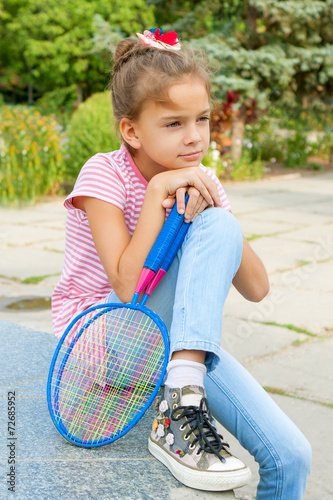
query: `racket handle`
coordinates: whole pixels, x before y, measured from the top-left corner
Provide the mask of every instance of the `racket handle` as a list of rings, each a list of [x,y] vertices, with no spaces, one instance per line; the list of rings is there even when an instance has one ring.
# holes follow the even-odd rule
[[[145,292],[145,295],[149,296],[153,291],[169,269],[174,259],[184,240],[191,223],[182,222],[183,223],[170,249],[168,253],[163,261],[162,265],[154,277],[149,283]]]
[[[135,293],[140,294],[152,279],[161,266],[163,261],[176,237],[184,220],[184,214],[179,214],[177,210],[177,203],[175,200],[175,204],[161,230],[154,244],[147,257],[136,288]],[[185,197],[185,205],[187,204],[188,198],[188,194]]]

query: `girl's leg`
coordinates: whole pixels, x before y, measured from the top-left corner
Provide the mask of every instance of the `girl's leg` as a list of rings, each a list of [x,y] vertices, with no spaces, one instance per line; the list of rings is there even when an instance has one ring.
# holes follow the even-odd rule
[[[306,484],[307,477],[310,471],[311,459],[311,448],[305,437],[276,404],[266,392],[241,364],[224,350],[220,361],[215,370],[209,373],[205,379],[205,386],[210,407],[216,419],[238,439],[241,445],[251,453],[259,464],[260,480],[257,491],[257,500],[301,500]]]
[[[176,351],[189,350],[197,350],[206,352],[205,364],[209,372],[219,361],[223,309],[233,278],[237,271],[241,260],[243,244],[243,237],[239,224],[232,214],[223,209],[215,208],[210,208],[201,213],[194,221],[178,254],[179,266],[171,327],[170,332],[171,354]]]

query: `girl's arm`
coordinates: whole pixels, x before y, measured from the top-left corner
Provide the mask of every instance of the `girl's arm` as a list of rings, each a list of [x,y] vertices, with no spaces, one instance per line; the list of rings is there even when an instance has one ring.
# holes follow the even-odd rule
[[[243,252],[240,266],[233,280],[233,284],[238,291],[249,301],[258,302],[262,300],[267,295],[270,287],[267,273],[262,262],[253,250],[244,236],[243,239]]]
[[[180,188],[194,186],[205,198],[207,203],[219,205],[220,201],[216,185],[200,168],[187,168],[176,171],[170,171],[161,173],[154,176],[148,185],[137,225],[132,237],[129,234],[122,211],[113,205],[98,199],[89,197],[78,197],[73,200],[73,205],[86,212],[96,250],[113,289],[121,301],[126,303],[131,300],[145,260],[165,220],[165,210],[161,204],[168,196],[176,194]],[[184,190],[180,189],[181,194],[178,205],[178,211],[184,208]],[[192,203],[194,211],[196,203]]]

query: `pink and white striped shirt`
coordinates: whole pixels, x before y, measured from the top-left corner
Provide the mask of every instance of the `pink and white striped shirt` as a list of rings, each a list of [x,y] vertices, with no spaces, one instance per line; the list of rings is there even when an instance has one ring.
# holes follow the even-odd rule
[[[66,241],[63,271],[59,282],[55,288],[52,298],[52,308],[53,324],[55,335],[60,338],[71,320],[77,315],[93,305],[106,303],[112,289],[95,248],[86,213],[74,207],[72,202],[74,197],[81,196],[94,197],[112,204],[122,210],[130,235],[134,232],[138,220],[148,183],[139,171],[126,147],[122,145],[120,149],[109,153],[100,153],[88,160],[81,170],[72,192],[65,200],[64,205],[68,211],[66,225]],[[201,164],[200,168],[216,182],[223,208],[230,210],[230,205],[225,192],[214,172]]]

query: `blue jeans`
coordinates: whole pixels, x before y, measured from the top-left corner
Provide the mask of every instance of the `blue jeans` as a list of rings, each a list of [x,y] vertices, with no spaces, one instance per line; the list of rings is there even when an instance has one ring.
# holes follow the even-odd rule
[[[311,462],[311,448],[307,440],[258,383],[233,357],[220,347],[223,307],[231,285],[232,280],[238,269],[242,257],[243,237],[238,223],[232,214],[220,208],[210,208],[201,213],[193,222],[187,234],[183,244],[167,274],[148,300],[146,305],[160,316],[165,323],[170,333],[170,352],[185,349],[197,349],[206,351],[207,375],[205,379],[205,387],[210,407],[216,419],[238,439],[241,445],[251,453],[259,464],[260,480],[257,491],[257,500],[300,500],[304,492]],[[110,295],[110,302],[119,302],[113,291]]]

